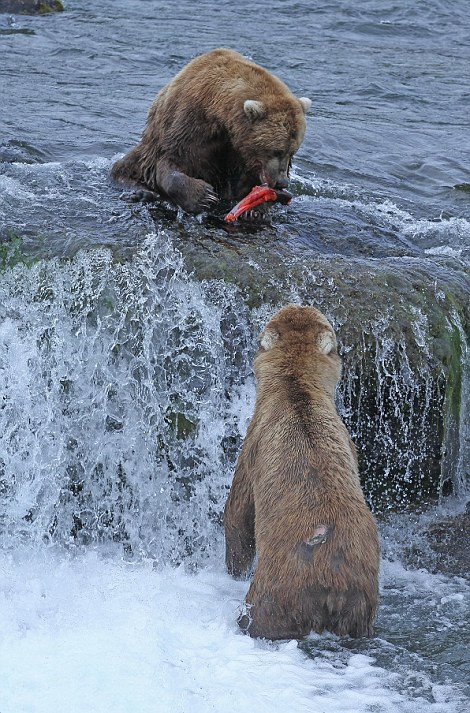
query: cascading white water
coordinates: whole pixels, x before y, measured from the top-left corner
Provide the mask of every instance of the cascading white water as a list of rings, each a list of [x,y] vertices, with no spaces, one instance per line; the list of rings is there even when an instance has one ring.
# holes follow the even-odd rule
[[[217,523],[230,479],[232,449],[225,444],[239,436],[239,414],[230,410],[237,379],[229,367],[222,329],[237,301],[235,290],[219,284],[201,285],[188,279],[180,258],[163,236],[148,238],[135,259],[127,263],[114,262],[110,251],[98,249],[80,253],[71,261],[41,261],[29,268],[20,265],[4,273],[1,287],[0,358],[0,451],[2,498],[1,532],[4,546],[19,541],[87,542],[119,539],[135,551],[173,561],[196,549],[200,558],[216,538]],[[248,351],[251,340],[248,321],[237,325],[232,351]]]
[[[164,233],[150,235],[129,261],[117,261],[107,249],[84,250],[69,260],[41,260],[30,266],[18,265],[4,271],[0,291],[0,435],[1,535],[4,548],[25,542],[37,545],[55,543],[65,547],[100,542],[121,542],[129,554],[149,556],[159,562],[202,562],[221,547],[221,517],[237,454],[253,407],[255,393],[252,366],[257,334],[270,314],[269,306],[250,310],[236,287],[220,281],[199,282],[188,275],[181,256]],[[391,315],[385,315],[364,333],[362,345],[342,343],[346,366],[338,404],[360,447],[369,498],[382,489],[392,506],[424,495],[416,488],[406,491],[412,468],[424,474],[429,453],[423,443],[432,423],[431,400],[437,398],[431,370],[426,368],[428,334],[423,316],[418,314],[412,328],[424,359],[411,367],[404,338],[397,345],[387,332]],[[340,299],[328,306],[328,316],[341,327],[345,309]],[[367,363],[375,364],[375,383],[364,386],[372,375]],[[302,299],[293,287],[290,299]],[[424,447],[416,448],[419,433]]]

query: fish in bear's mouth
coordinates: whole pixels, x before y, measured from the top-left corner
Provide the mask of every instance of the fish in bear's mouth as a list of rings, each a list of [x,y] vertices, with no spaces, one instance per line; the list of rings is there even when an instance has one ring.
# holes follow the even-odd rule
[[[253,187],[249,193],[238,203],[234,207],[225,217],[225,222],[233,222],[241,215],[247,212],[251,211],[259,205],[268,202],[279,202],[284,205],[288,204],[293,197],[291,193],[283,189],[278,189],[272,188],[266,183],[262,185]]]

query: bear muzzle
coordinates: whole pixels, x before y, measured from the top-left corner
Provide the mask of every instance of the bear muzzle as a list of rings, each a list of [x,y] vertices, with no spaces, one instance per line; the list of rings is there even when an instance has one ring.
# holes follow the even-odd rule
[[[266,162],[260,173],[261,183],[266,183],[269,187],[281,190],[287,188],[289,184],[288,169],[284,163],[286,163],[275,158]]]
[[[280,174],[275,185],[276,190],[277,189],[285,189],[287,188],[289,184],[289,180],[286,174]]]

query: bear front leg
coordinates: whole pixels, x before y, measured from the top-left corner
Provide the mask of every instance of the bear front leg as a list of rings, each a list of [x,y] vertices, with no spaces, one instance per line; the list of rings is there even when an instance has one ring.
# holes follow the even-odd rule
[[[255,555],[255,513],[253,493],[251,485],[248,481],[247,474],[243,467],[238,466],[236,470],[229,496],[224,510],[224,523],[226,547],[226,566],[229,573],[234,576],[240,576],[246,572],[252,563]]]
[[[181,207],[185,212],[197,214],[214,206],[219,200],[219,199],[212,186],[201,179],[193,178],[187,175],[178,169],[173,165],[165,161],[159,161],[156,174],[158,187],[175,203]]]

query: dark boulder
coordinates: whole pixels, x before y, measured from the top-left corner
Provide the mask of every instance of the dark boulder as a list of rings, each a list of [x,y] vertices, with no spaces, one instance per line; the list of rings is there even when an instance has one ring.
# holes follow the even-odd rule
[[[0,0],[0,13],[7,13],[29,15],[40,15],[55,12],[60,12],[64,10],[63,3],[59,0]]]

